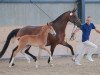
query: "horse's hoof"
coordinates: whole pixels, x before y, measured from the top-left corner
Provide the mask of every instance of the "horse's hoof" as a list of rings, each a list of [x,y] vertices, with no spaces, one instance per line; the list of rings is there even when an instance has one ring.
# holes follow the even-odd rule
[[[9,66],[10,68],[14,66],[16,64],[13,63],[11,64],[9,64]]]
[[[50,67],[54,67],[54,65],[51,61],[49,64],[50,64]]]
[[[36,63],[37,59],[37,58],[35,58],[34,60]]]
[[[38,68],[38,61],[36,61],[36,63],[35,67]]]
[[[50,58],[48,61],[48,65],[50,62]]]
[[[14,64],[13,62],[12,66],[16,65]]]
[[[50,67],[54,67],[54,64],[52,63],[51,62]]]
[[[11,66],[13,65],[9,65],[9,68],[13,67]]]
[[[75,62],[75,58],[71,58],[73,59],[71,60]]]
[[[8,67],[11,68],[11,66]]]
[[[28,61],[29,65],[31,61],[29,59]]]
[[[38,68],[38,65],[34,66],[37,68]]]

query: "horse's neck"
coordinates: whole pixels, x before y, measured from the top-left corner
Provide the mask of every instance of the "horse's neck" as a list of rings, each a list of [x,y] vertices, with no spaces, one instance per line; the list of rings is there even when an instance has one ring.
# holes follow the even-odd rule
[[[56,32],[65,32],[65,29],[67,24],[69,20],[67,16],[65,18],[64,16],[65,14],[58,19],[59,20],[54,20],[53,23],[53,28],[54,28]]]
[[[54,24],[53,25],[54,30],[55,28],[56,33],[62,32],[66,32],[65,31],[68,21],[62,20],[64,21],[59,21]]]
[[[42,40],[43,39],[47,40],[48,34],[49,33],[47,29],[46,30],[42,30],[38,36],[40,39],[40,36]]]

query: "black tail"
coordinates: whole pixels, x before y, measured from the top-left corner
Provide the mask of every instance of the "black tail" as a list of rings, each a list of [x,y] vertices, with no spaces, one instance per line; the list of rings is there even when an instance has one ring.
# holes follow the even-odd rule
[[[3,56],[7,49],[9,45],[11,39],[15,36],[16,36],[16,35],[20,29],[15,29],[11,31],[7,37],[7,39],[5,43],[1,52],[0,53],[0,58]]]

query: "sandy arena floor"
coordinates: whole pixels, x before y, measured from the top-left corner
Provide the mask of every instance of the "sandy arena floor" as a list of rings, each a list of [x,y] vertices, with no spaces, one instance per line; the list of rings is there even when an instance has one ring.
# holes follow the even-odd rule
[[[90,62],[84,58],[83,57],[82,64],[83,65],[79,66],[75,65],[73,61],[70,59],[73,58],[68,56],[64,56],[62,57],[58,57],[54,58],[53,62],[55,66],[54,67],[50,67],[49,63],[48,65],[47,62],[47,58],[41,58],[39,62],[39,67],[37,70],[35,67],[35,63],[32,59],[30,64],[28,63],[27,62],[25,59],[16,59],[15,61],[16,65],[14,67],[10,68],[8,66],[8,61],[10,60],[3,60],[5,59],[0,60],[0,75],[100,75],[100,58],[96,57],[93,57],[94,61],[95,60],[94,62]]]

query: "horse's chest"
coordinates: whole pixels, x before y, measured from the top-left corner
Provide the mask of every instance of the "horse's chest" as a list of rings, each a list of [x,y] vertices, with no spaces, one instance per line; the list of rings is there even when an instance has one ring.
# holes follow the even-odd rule
[[[59,43],[60,43],[64,41],[65,34],[60,34],[59,36],[58,34],[58,38],[57,36]]]

